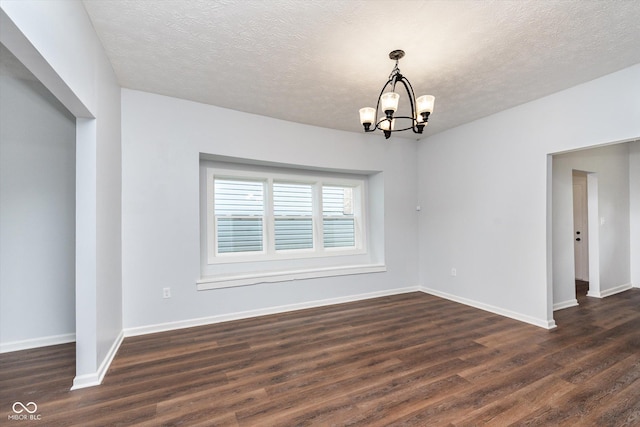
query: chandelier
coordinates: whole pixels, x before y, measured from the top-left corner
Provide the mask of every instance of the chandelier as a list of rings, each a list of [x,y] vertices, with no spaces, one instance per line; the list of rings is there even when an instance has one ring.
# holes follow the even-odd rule
[[[413,89],[408,79],[401,74],[397,63],[406,53],[402,50],[395,50],[389,53],[389,58],[395,61],[395,65],[386,83],[383,87],[379,95],[376,108],[366,107],[359,110],[361,122],[365,132],[372,132],[378,129],[382,130],[387,140],[393,132],[405,131],[411,129],[414,133],[421,134],[428,121],[429,115],[433,112],[435,97],[430,95],[423,95],[416,99]],[[394,115],[398,109],[400,94],[396,92],[396,86],[399,82],[403,85],[408,95],[411,110],[410,116]],[[379,110],[385,114],[380,115]]]

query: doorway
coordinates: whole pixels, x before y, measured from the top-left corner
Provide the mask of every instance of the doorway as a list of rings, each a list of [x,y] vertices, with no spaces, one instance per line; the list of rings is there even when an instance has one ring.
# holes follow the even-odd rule
[[[587,173],[582,171],[573,170],[572,174],[573,188],[573,231],[575,286],[576,286],[576,300],[587,295],[589,286],[589,244],[588,221],[588,202],[587,179]]]
[[[0,253],[0,353],[71,343],[76,340],[75,308],[75,279],[76,195],[75,180],[76,124],[75,117],[4,44],[0,42],[0,121],[3,125],[0,129],[0,232],[1,236]]]
[[[599,203],[598,174],[594,172],[584,171],[572,169],[573,225],[574,278],[576,294],[576,300],[579,304],[579,297],[587,296],[600,298],[603,296],[600,291],[600,253],[599,228],[605,221],[599,217]]]

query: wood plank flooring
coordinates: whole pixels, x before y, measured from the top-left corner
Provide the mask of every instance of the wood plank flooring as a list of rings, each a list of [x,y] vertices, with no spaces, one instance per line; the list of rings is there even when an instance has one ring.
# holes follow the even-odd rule
[[[79,426],[352,426],[423,426],[530,425],[611,426],[640,425],[640,290],[635,289],[600,300],[578,295],[580,306],[555,312],[558,328],[552,332],[418,292],[125,339],[101,387],[69,391],[74,375],[74,344],[0,354],[0,425]],[[13,402],[36,402],[38,420],[11,420]]]

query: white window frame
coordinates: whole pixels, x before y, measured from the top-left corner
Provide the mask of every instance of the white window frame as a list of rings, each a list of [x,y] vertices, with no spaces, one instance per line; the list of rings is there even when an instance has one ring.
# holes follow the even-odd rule
[[[206,167],[206,241],[207,261],[208,265],[230,263],[280,260],[355,255],[367,253],[366,194],[366,179],[312,175],[307,173],[240,170],[215,167]],[[257,252],[217,253],[215,207],[214,182],[215,178],[262,181],[265,183],[264,196],[263,251]],[[312,185],[313,205],[313,248],[297,249],[275,250],[275,222],[272,190],[274,181],[280,182]],[[355,246],[324,248],[323,233],[322,185],[353,187]]]

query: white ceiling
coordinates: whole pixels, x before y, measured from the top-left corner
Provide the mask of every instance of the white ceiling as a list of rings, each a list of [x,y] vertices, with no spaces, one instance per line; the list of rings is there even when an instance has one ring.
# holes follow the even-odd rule
[[[425,132],[427,136],[630,66],[640,62],[640,0],[487,0],[481,1],[267,0],[83,0],[122,86],[311,125],[360,132],[358,108],[375,105],[377,96],[394,65],[387,55],[393,49],[404,49],[407,55],[399,64],[402,73],[411,81],[417,96],[430,93],[436,97],[435,111]],[[398,136],[416,137],[410,132],[400,132]]]

